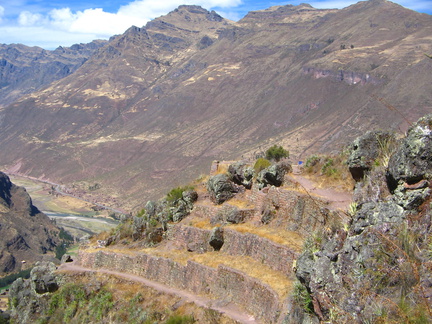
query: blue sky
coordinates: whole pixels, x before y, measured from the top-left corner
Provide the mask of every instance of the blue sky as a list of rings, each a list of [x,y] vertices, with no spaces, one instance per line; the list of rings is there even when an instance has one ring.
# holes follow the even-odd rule
[[[182,4],[196,4],[210,10],[215,10],[226,18],[237,20],[243,17],[248,11],[265,9],[271,6],[291,4],[297,5],[303,2],[311,4],[314,8],[343,8],[357,2],[348,0],[274,1],[250,0],[113,0],[0,0],[0,44],[20,43],[30,46],[38,46],[48,49],[53,49],[59,46],[69,46],[76,43],[85,43],[97,39],[107,39],[113,35],[123,33],[130,25],[143,26],[147,21],[165,14]],[[432,0],[395,0],[394,2],[416,11],[432,14]]]

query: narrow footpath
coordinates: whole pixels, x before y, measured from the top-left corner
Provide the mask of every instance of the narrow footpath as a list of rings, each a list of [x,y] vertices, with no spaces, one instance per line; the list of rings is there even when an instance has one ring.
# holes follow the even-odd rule
[[[143,277],[126,273],[103,269],[94,269],[82,267],[74,262],[72,263],[64,263],[60,265],[58,271],[77,272],[90,272],[107,274],[133,281],[145,285],[163,293],[175,295],[187,302],[192,302],[199,306],[217,311],[240,323],[248,324],[252,323],[263,324],[258,321],[252,316],[245,313],[234,305],[225,303],[225,302],[217,300],[213,300],[202,296],[198,296],[186,291],[181,290],[164,285],[154,281],[149,280]]]

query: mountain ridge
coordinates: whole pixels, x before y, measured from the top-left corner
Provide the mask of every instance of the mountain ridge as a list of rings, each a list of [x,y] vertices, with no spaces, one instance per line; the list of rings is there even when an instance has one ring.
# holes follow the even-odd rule
[[[0,164],[24,174],[85,186],[92,182],[102,183],[102,192],[120,197],[131,207],[136,206],[143,196],[156,197],[175,184],[182,184],[204,172],[212,159],[229,159],[261,152],[263,147],[279,142],[289,149],[295,158],[302,159],[312,152],[340,150],[348,140],[371,128],[405,129],[432,106],[432,102],[423,94],[429,92],[431,61],[423,54],[431,51],[429,31],[432,26],[431,16],[417,13],[387,1],[367,1],[339,10],[314,9],[307,6],[284,6],[248,16],[236,23],[214,18],[209,11],[192,6],[184,6],[147,24],[145,28],[131,27],[125,34],[117,36],[73,74],[52,84],[42,92],[31,94],[3,110],[2,139],[0,146],[7,154],[0,158]],[[401,113],[389,113],[389,106]]]

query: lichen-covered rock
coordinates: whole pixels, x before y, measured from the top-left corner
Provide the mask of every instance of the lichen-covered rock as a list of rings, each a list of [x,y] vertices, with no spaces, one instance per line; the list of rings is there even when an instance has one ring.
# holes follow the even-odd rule
[[[155,216],[157,208],[157,203],[153,201],[147,201],[146,205],[145,205],[144,209],[149,218],[151,218]]]
[[[175,222],[179,222],[189,214],[191,209],[188,203],[182,199],[181,199],[177,201],[174,207],[172,207],[172,220]]]
[[[363,180],[356,182],[353,194],[353,201],[360,205],[361,204],[369,202],[377,202],[386,199],[391,194],[388,187],[387,182],[386,171],[384,167],[377,167],[368,172],[368,176],[363,178]]]
[[[248,166],[243,162],[236,162],[238,163],[231,164],[228,169],[228,171],[233,182],[237,184],[237,185],[241,185],[245,187],[246,189],[250,189],[252,186],[254,171],[252,167]]]
[[[234,196],[239,190],[226,174],[219,174],[210,178],[207,184],[207,189],[213,202],[217,204],[221,204]]]
[[[11,316],[14,322],[19,323],[36,323],[42,313],[48,309],[49,293],[56,291],[59,287],[58,278],[55,273],[56,267],[52,262],[37,262],[30,275],[30,279],[26,280],[20,278],[14,281],[11,286],[9,292],[9,298],[11,302]]]
[[[132,220],[132,237],[134,240],[138,240],[141,239],[142,235],[146,228],[146,222],[144,218],[142,217],[140,217],[134,216]]]
[[[280,187],[283,183],[285,174],[292,171],[292,166],[284,162],[280,162],[271,166],[263,170],[258,174],[257,178],[258,188],[261,189],[268,186],[273,186]]]
[[[396,151],[391,157],[389,163],[389,178],[392,189],[395,189],[400,182],[405,182],[409,184],[416,183],[424,179],[432,179],[432,114],[419,119],[418,122],[410,127],[405,138],[402,143]]]
[[[182,193],[183,200],[189,204],[192,204],[197,201],[198,197],[198,193],[194,190],[187,190]]]
[[[215,251],[219,251],[222,247],[224,243],[224,235],[223,228],[221,227],[215,227],[211,232],[209,240],[209,244]]]
[[[402,185],[397,187],[393,195],[392,200],[406,210],[413,211],[417,210],[430,195],[431,191],[429,187],[424,188],[414,189],[410,189]],[[427,183],[429,182],[424,182]]]
[[[363,204],[353,217],[353,226],[352,226],[354,233],[358,234],[362,232],[366,227],[374,225],[381,223],[389,223],[398,224],[405,219],[406,214],[403,208],[394,202],[388,201],[389,202],[367,203]]]
[[[51,262],[37,262],[35,267],[32,270],[30,275],[31,285],[32,288],[36,293],[41,294],[49,292],[54,292],[59,289],[56,276],[53,272],[58,268]]]
[[[347,163],[351,174],[354,180],[358,181],[362,180],[366,172],[370,171],[374,163],[377,159],[384,148],[389,142],[394,140],[394,137],[391,133],[379,131],[370,131],[365,134],[355,139],[353,143],[350,146],[350,154],[347,160]]]

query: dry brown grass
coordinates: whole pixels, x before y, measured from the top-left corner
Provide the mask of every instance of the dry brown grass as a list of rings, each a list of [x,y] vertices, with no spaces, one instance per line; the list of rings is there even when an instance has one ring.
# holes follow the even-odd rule
[[[299,253],[302,249],[304,239],[301,235],[296,232],[286,230],[278,228],[274,228],[267,226],[261,226],[257,227],[249,223],[245,223],[241,224],[235,224],[227,225],[226,228],[237,231],[241,233],[250,233],[269,240],[275,243],[282,245],[287,246],[293,249]],[[197,227],[197,228],[210,230],[215,227],[208,219],[196,218],[191,218],[187,224],[189,226]]]
[[[342,155],[330,156],[326,156],[318,156],[319,160],[316,164],[308,167],[306,165],[304,168],[303,176],[316,183],[318,188],[329,188],[338,190],[343,191],[351,191],[355,184],[355,182],[350,173],[348,167],[346,163],[346,157]],[[331,160],[332,162],[326,169],[325,164]]]
[[[236,196],[228,201],[227,204],[228,205],[234,206],[240,209],[251,209],[255,208],[255,205],[249,202],[243,198],[242,197],[238,197]]]
[[[283,229],[273,228],[266,226],[257,227],[250,224],[244,223],[246,224],[233,224],[226,227],[237,231],[241,233],[251,233],[281,245],[287,246],[294,249],[295,251],[300,252],[302,249],[304,239],[301,235],[296,232],[284,230]]]

